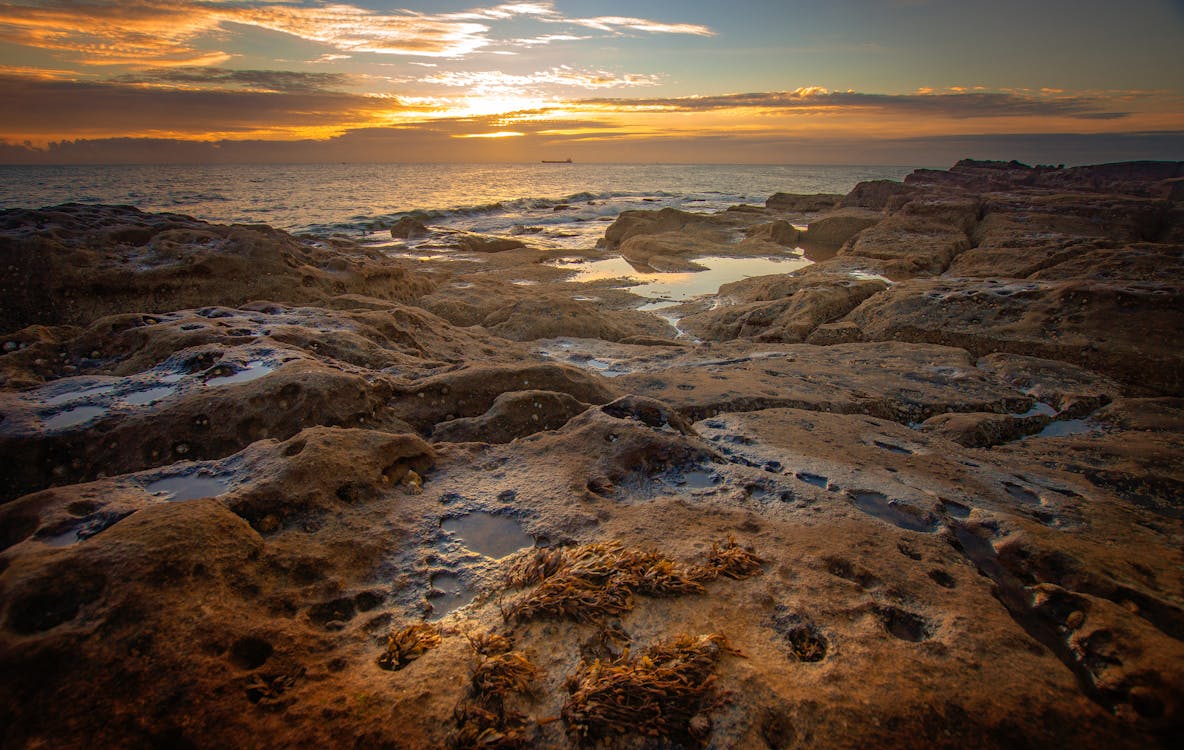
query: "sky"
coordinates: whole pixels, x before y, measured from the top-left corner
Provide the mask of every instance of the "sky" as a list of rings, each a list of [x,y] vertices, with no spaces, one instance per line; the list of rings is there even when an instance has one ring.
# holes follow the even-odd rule
[[[528,2],[329,0],[0,0],[0,163],[509,162],[570,158],[590,162],[948,165],[963,157],[1075,164],[1137,159],[1184,160],[1184,0],[830,0],[559,0]]]

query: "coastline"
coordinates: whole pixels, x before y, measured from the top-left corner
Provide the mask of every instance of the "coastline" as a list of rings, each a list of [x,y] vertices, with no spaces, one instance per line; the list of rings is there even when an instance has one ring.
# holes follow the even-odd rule
[[[570,747],[615,731],[586,701],[599,669],[643,670],[674,650],[702,667],[694,681],[715,686],[680,699],[665,735],[688,746],[750,747],[1169,746],[1184,732],[1184,357],[1175,338],[1184,328],[1184,163],[1152,162],[1062,169],[964,160],[949,170],[916,170],[902,181],[867,180],[845,194],[772,194],[765,203],[697,213],[673,206],[620,210],[569,245],[529,229],[483,233],[407,212],[383,229],[389,239],[297,236],[263,225],[222,225],[124,207],[75,205],[0,211],[0,254],[10,272],[0,284],[0,459],[8,468],[0,490],[0,665],[13,677],[0,686],[5,746],[110,744],[440,746],[491,730],[512,746]],[[793,272],[737,278],[710,295],[646,292],[595,264],[618,259],[640,274],[692,277],[713,259],[793,263]],[[523,685],[489,696],[472,676],[505,661],[500,650],[529,662]],[[506,638],[505,649],[474,650],[489,632]],[[601,570],[581,579],[576,558]]]

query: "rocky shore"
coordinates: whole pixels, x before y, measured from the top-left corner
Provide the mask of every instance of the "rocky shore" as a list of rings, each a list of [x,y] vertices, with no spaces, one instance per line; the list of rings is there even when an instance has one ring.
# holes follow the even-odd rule
[[[919,170],[901,182],[863,182],[847,195],[781,195],[714,214],[628,210],[607,225],[599,247],[559,252],[532,246],[529,238],[464,235],[405,219],[391,233],[425,253],[423,260],[344,239],[296,236],[265,226],[225,226],[118,205],[0,211],[0,738],[3,748],[532,747],[898,748],[1179,747],[1184,734],[1184,163],[1144,162],[1068,169],[965,160],[947,171]],[[803,259],[799,271],[735,280],[712,293],[653,310],[620,279],[572,280],[581,267],[617,255],[642,272],[697,273],[707,257]]]

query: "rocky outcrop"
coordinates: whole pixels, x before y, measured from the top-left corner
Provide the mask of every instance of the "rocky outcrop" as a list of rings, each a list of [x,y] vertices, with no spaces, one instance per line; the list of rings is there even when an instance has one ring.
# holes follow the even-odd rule
[[[604,248],[448,252],[448,232],[414,271],[345,241],[299,239],[262,227],[223,227],[107,206],[4,213],[3,243],[24,265],[11,311],[35,322],[0,336],[0,746],[9,747],[578,747],[603,734],[609,744],[732,747],[1175,747],[1184,721],[1184,506],[1184,360],[1171,333],[1184,329],[1179,268],[1184,231],[1177,190],[1181,165],[1152,163],[1067,169],[964,161],[948,172],[919,171],[901,183],[863,183],[806,231],[807,266],[789,274],[748,278],[650,315],[619,278],[569,285],[571,271],[615,252],[687,269],[707,253],[800,259],[795,216],[833,204],[833,196],[784,196],[718,213],[626,212],[609,229]],[[261,264],[259,278],[183,277],[194,264],[233,270],[245,257]],[[52,296],[67,290],[81,312],[66,314]],[[131,306],[147,277],[162,290]]]
[[[359,294],[394,301],[408,301],[431,290],[432,282],[363,247],[332,248],[262,225],[215,225],[175,214],[146,214],[130,207],[65,205],[39,210],[12,209],[0,212],[0,261],[7,270],[0,281],[0,330],[13,331],[30,325],[85,324],[105,315],[126,312],[164,312],[207,305],[234,306],[261,299],[295,303],[321,301],[339,294]]]
[[[1183,387],[1180,354],[1171,342],[1141,334],[1146,330],[1176,330],[1184,325],[1184,290],[1173,284],[1138,282],[1120,284],[1088,281],[1035,281],[964,280],[943,278],[902,282],[863,303],[848,316],[867,340],[903,340],[960,346],[979,355],[1004,352],[1064,361],[1107,375],[1138,391],[1178,395]]]
[[[844,196],[836,194],[805,194],[775,193],[768,198],[765,204],[766,208],[776,211],[790,213],[805,213],[829,210],[835,207]]]

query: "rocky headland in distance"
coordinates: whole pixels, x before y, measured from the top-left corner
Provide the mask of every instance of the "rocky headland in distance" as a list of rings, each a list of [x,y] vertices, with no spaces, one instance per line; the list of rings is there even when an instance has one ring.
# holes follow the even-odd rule
[[[863,182],[847,195],[781,195],[714,214],[629,210],[607,225],[600,246],[576,252],[532,247],[529,230],[510,238],[463,234],[407,219],[392,228],[393,239],[437,250],[421,259],[345,239],[296,236],[262,225],[225,226],[122,206],[71,205],[0,212],[0,742],[4,748],[436,747],[1101,748],[1180,747],[1184,731],[1184,162],[1146,162],[1063,168],[965,160],[946,171],[918,170],[901,182]],[[640,270],[695,273],[704,257],[813,259],[794,273],[749,278],[654,312],[618,278],[572,283],[580,266],[618,255]]]

